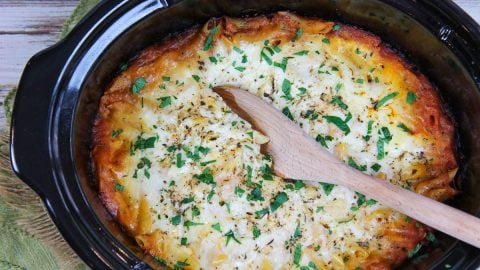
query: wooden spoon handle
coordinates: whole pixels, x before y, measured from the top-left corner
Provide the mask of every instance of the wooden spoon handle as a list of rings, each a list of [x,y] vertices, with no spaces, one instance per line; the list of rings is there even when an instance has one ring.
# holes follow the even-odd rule
[[[257,97],[245,91],[231,87],[218,87],[215,91],[220,94],[229,105],[256,128],[269,137],[271,141],[262,148],[273,156],[273,168],[276,174],[284,178],[308,180],[342,185],[375,199],[384,205],[399,211],[429,226],[480,248],[480,219],[444,204],[372,177],[350,167],[336,157],[327,152],[310,136],[276,109]]]
[[[384,205],[397,210],[429,226],[472,245],[480,249],[480,219],[476,217],[439,202],[381,180],[377,179],[355,170],[350,169],[340,171],[330,176],[332,178],[336,178],[336,182],[348,187],[376,200],[380,202]],[[317,179],[325,176],[322,172]],[[323,162],[322,167],[326,167]]]

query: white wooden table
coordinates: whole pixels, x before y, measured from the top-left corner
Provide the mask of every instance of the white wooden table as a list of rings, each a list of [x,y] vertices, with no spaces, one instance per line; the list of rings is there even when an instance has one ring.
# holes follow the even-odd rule
[[[77,4],[79,0],[0,0],[0,106],[3,106],[3,99],[10,90],[16,86],[20,78],[23,68],[30,57],[37,52],[53,44],[57,41],[65,21],[69,16]],[[480,23],[480,0],[453,0],[464,9],[475,19]],[[4,128],[5,124],[5,117],[2,109],[0,112],[0,130]]]

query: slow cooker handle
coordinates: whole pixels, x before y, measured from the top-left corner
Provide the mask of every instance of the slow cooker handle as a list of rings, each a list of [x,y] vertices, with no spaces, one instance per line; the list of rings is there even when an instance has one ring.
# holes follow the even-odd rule
[[[49,142],[50,116],[53,103],[54,92],[59,74],[60,74],[69,52],[63,49],[60,44],[34,55],[28,62],[23,72],[15,98],[11,122],[10,139],[10,152],[11,162],[14,172],[27,184],[43,198],[45,198],[45,194],[49,194],[55,186],[53,179]]]

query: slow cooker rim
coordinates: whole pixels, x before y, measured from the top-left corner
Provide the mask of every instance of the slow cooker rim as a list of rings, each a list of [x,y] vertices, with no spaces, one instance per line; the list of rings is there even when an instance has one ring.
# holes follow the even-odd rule
[[[64,212],[68,217],[68,212],[72,212],[79,217],[78,203],[71,195],[70,187],[62,180],[63,176],[57,174],[62,171],[62,166],[57,158],[59,157],[55,139],[58,134],[58,125],[51,125],[49,140],[49,147],[52,169],[55,180],[54,186],[48,188],[40,187],[32,181],[25,180],[37,191],[44,201],[50,214],[64,236],[73,247],[72,241],[79,241],[78,236],[73,235],[69,228],[59,220],[62,216],[57,213]],[[106,1],[99,5],[87,16],[82,21],[64,41],[53,48],[39,54],[35,58],[41,58],[55,50],[64,52],[69,50],[66,46],[79,37],[83,37],[81,42],[77,44],[75,48],[84,45],[86,41],[100,24],[95,24],[91,27],[92,22],[95,18],[110,19],[121,16],[120,14],[113,14],[109,11],[125,4],[129,0],[119,0],[115,1]],[[470,36],[480,49],[480,27],[462,10],[458,8],[455,4],[448,0],[443,7],[440,5],[439,9],[446,8],[452,9],[454,14],[450,15],[457,19],[462,18],[463,26],[471,33],[475,33]],[[66,70],[75,66],[75,57],[79,56],[74,53],[65,63],[60,71],[55,83],[55,89],[59,91],[52,93],[53,100],[57,100],[52,105],[61,103],[62,90],[61,85],[66,85],[64,75]],[[90,266],[101,267],[113,267],[118,259],[112,256],[97,260],[91,258],[91,252],[85,252],[85,247],[75,245],[74,248],[80,255]],[[29,177],[23,174],[21,165],[17,162],[16,149],[18,146],[14,137],[17,117],[16,112],[12,118],[12,155],[12,164],[16,173],[23,179],[28,179]],[[134,267],[140,269],[148,268],[148,266],[139,260],[134,259],[136,255],[130,254],[124,258],[134,260],[122,266]],[[53,106],[54,108],[50,111],[48,123],[56,122],[65,113],[57,110],[62,106]],[[99,250],[93,243],[100,244],[97,236],[85,241],[92,245],[89,248],[96,251]],[[132,5],[137,5],[143,3],[152,3],[157,1],[146,0],[144,1],[138,1]],[[94,235],[97,233],[93,228],[87,228],[87,234]],[[439,4],[429,0],[421,0],[420,2],[428,4]],[[163,6],[152,6],[152,13]],[[117,240],[117,248],[125,250]],[[61,197],[54,199],[51,198],[53,193]],[[78,221],[73,221],[73,216],[70,217],[74,223],[82,222],[80,217]],[[396,2],[391,0],[383,0],[383,2]],[[71,139],[73,135],[73,127],[70,133]],[[169,1],[176,4],[182,1]],[[34,65],[35,59],[31,59],[31,64]],[[477,86],[480,86],[480,82],[476,81]],[[100,257],[98,252],[93,253]],[[21,101],[15,100],[16,104]],[[72,145],[70,152],[73,153]],[[141,20],[140,17],[135,23]],[[76,118],[71,114],[72,119]],[[162,3],[166,8],[166,3]],[[77,230],[83,230],[78,227]],[[82,195],[85,200],[87,199]]]

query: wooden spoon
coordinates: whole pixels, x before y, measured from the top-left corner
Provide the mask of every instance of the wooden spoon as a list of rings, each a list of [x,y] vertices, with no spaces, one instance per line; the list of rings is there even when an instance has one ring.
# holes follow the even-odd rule
[[[480,219],[461,211],[431,199],[372,177],[350,167],[340,160],[323,149],[316,141],[280,112],[260,98],[244,90],[235,87],[221,86],[214,89],[232,109],[270,139],[263,149],[273,157],[273,169],[276,175],[288,179],[298,179],[322,182],[341,185],[359,192],[380,202],[384,205],[399,211],[429,226],[470,244],[480,248]]]

